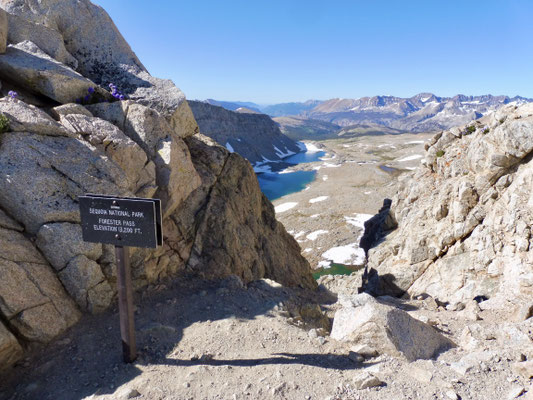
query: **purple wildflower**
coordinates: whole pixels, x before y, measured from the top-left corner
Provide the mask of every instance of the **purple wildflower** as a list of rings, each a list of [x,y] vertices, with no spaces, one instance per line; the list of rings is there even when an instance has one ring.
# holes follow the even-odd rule
[[[89,86],[88,91],[89,94],[93,94],[95,91],[96,90],[92,87],[90,87]]]
[[[19,94],[15,91],[12,91],[12,90],[8,92],[8,96],[12,98],[13,99],[15,99],[18,95]]]
[[[120,100],[125,100],[125,96],[121,94],[119,97]]]
[[[87,95],[84,97],[84,101],[87,102],[89,101],[91,96],[89,95]]]

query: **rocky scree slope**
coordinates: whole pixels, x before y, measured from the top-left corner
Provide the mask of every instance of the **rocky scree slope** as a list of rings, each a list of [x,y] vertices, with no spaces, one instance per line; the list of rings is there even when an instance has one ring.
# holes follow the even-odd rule
[[[52,340],[78,321],[84,312],[97,313],[109,307],[117,291],[113,246],[82,242],[77,197],[87,193],[126,196],[159,197],[163,203],[164,246],[154,249],[132,249],[131,259],[134,283],[137,288],[180,273],[190,273],[210,280],[235,274],[244,282],[267,277],[286,285],[315,287],[307,261],[302,257],[297,243],[276,220],[273,207],[261,192],[250,164],[240,156],[229,152],[198,132],[198,127],[182,92],[171,82],[151,77],[127,44],[103,9],[85,0],[1,0],[0,5],[0,91],[0,113],[10,128],[0,133],[0,371],[21,358],[25,349]],[[117,102],[102,86],[114,82],[130,99]],[[19,96],[5,96],[15,89]]]
[[[533,258],[531,228],[533,221],[531,188],[533,184],[533,104],[518,106],[509,105],[475,122],[439,133],[426,145],[427,153],[421,166],[412,174],[401,177],[399,190],[392,200],[390,226],[397,222],[398,228],[386,236],[383,242],[369,251],[369,266],[379,273],[379,287],[373,286],[377,292],[398,295],[405,293],[413,297],[430,295],[438,301],[451,307],[459,303],[477,299],[483,309],[501,310],[507,318],[523,320],[529,318],[533,309]]]
[[[204,102],[190,101],[189,103],[195,118],[202,133],[210,137],[220,144],[227,147],[230,151],[234,151],[246,158],[253,164],[269,161],[278,161],[283,158],[302,151],[296,142],[281,133],[278,127],[269,116],[263,114],[234,112],[221,107]]]

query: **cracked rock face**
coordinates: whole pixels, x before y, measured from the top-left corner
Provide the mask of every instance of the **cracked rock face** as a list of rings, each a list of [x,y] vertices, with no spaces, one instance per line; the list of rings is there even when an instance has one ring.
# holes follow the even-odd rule
[[[398,194],[394,197],[391,212],[398,225],[398,229],[389,234],[383,243],[370,251],[368,264],[379,272],[380,290],[385,293],[400,294],[406,292],[412,296],[427,294],[444,302],[454,303],[473,299],[477,296],[486,296],[495,304],[504,299],[517,304],[533,295],[533,259],[531,249],[531,226],[533,221],[531,189],[533,182],[533,165],[530,160],[533,147],[533,105],[527,104],[519,107],[507,106],[471,124],[436,135],[428,147],[424,163],[413,175],[402,178]]]
[[[297,153],[301,151],[299,147],[293,140],[282,134],[275,122],[266,115],[262,114],[240,113],[227,110],[221,107],[212,105],[204,102],[191,101],[190,105],[202,133],[210,137],[222,145],[228,145],[238,153],[254,164],[266,160],[281,160],[284,155]]]
[[[88,193],[132,197],[154,197],[162,199],[164,235],[164,245],[156,249],[132,248],[130,254],[134,289],[186,271],[212,280],[237,274],[245,283],[266,277],[287,285],[315,287],[307,261],[301,256],[299,246],[276,220],[273,207],[262,194],[250,164],[198,133],[198,127],[183,93],[171,82],[151,77],[140,63],[105,12],[87,0],[64,1],[0,0],[0,49],[5,31],[4,10],[8,12],[9,21],[25,21],[7,34],[9,47],[4,55],[0,50],[0,89],[16,88],[20,99],[0,98],[0,112],[9,120],[9,130],[0,135],[0,370],[22,358],[22,343],[48,343],[78,321],[82,312],[97,313],[108,308],[116,296],[116,270],[113,246],[82,242],[78,197]],[[128,101],[96,102],[110,97],[102,86],[110,77],[129,97]],[[96,95],[87,106],[70,102],[93,86]],[[17,42],[25,35],[36,42]]]

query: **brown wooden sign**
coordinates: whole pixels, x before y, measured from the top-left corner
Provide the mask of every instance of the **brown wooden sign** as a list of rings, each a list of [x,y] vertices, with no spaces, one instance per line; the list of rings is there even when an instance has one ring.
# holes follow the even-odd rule
[[[154,248],[162,244],[161,204],[159,199],[149,199],[105,196],[88,194],[88,195],[79,197],[80,210],[83,240],[88,242],[112,244],[118,246]]]
[[[115,245],[115,255],[117,267],[117,286],[119,305],[120,326],[124,361],[130,363],[137,359],[133,306],[133,295],[129,257],[129,246],[135,247],[154,248],[162,245],[162,228],[161,203],[159,199],[148,199],[124,197],[115,197],[103,195],[88,194],[79,198],[80,212],[83,240],[88,242],[110,244]]]

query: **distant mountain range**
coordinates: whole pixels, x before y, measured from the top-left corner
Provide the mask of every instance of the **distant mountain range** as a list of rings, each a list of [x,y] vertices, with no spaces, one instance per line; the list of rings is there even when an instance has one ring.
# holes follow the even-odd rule
[[[289,117],[293,118],[278,120],[284,133],[291,132],[294,139],[306,139],[310,135],[317,139],[321,136],[321,132],[331,136],[336,125],[342,128],[365,126],[375,128],[386,127],[396,131],[424,132],[441,130],[464,124],[494,111],[500,107],[511,102],[522,104],[533,100],[519,96],[512,97],[487,95],[477,96],[457,95],[453,97],[439,97],[431,93],[422,93],[409,98],[403,98],[392,96],[382,96],[366,97],[355,99],[332,99],[324,101],[313,100],[297,103],[285,103],[263,106],[248,102],[225,102],[210,100],[208,102],[233,110],[244,108],[257,112],[261,112],[274,117]],[[317,121],[322,121],[333,125],[320,125]],[[316,121],[304,121],[310,119]]]

